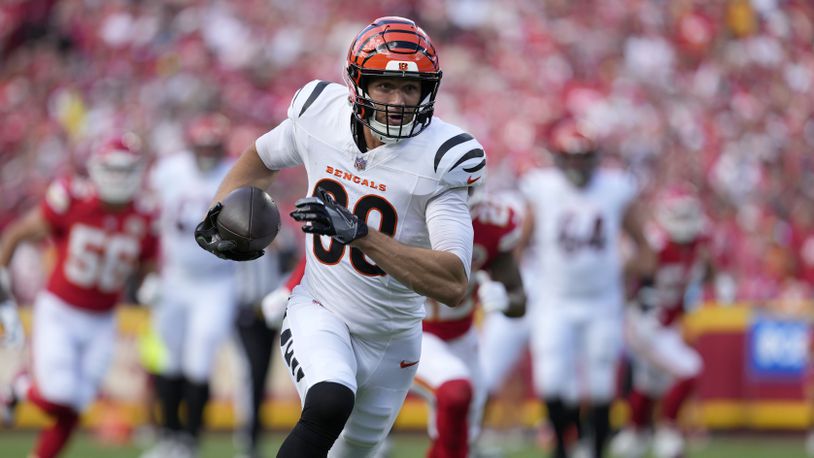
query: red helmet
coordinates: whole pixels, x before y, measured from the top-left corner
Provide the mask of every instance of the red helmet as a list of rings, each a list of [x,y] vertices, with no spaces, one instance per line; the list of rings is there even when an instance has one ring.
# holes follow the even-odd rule
[[[89,176],[94,184],[102,201],[113,204],[123,204],[132,200],[140,188],[145,165],[141,152],[141,139],[135,134],[130,132],[125,134],[111,137],[92,153],[88,165]]]
[[[702,204],[694,187],[686,182],[666,188],[657,195],[654,215],[656,223],[667,233],[671,240],[677,243],[688,243],[693,241],[703,232],[706,220]]]
[[[388,16],[376,19],[357,34],[348,51],[345,79],[348,86],[355,117],[380,138],[395,140],[412,137],[423,131],[431,123],[435,100],[442,74],[435,49],[428,35],[410,19],[394,16]],[[367,89],[370,77],[396,77],[418,79],[421,84],[421,97],[418,105],[408,106],[376,103],[369,97]],[[399,114],[404,118],[412,121],[398,125],[390,125],[387,114]],[[385,113],[385,122],[380,122],[375,119],[376,112]]]
[[[599,164],[599,157],[595,142],[577,122],[571,119],[567,119],[556,123],[550,131],[549,140],[549,149],[553,155],[555,164],[563,171],[568,179],[578,187],[586,186]]]
[[[225,154],[225,145],[230,127],[230,122],[224,115],[217,113],[207,113],[194,118],[187,126],[186,133],[187,142],[195,154],[198,165],[202,170],[211,170]]]

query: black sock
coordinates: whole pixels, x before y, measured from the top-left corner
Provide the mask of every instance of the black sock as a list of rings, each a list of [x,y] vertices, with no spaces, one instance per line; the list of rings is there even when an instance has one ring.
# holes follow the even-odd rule
[[[328,452],[340,434],[353,409],[355,397],[353,392],[345,386],[334,382],[320,382],[311,387],[307,392],[301,416],[298,422],[283,442],[277,454],[277,458],[325,458]]]
[[[578,439],[582,439],[586,436],[585,426],[582,420],[581,409],[580,405],[566,405],[566,414],[568,419],[569,425],[575,425]]]
[[[154,384],[157,396],[159,400],[161,413],[161,424],[163,428],[170,432],[180,432],[182,428],[179,413],[180,404],[182,400],[184,389],[184,378],[180,376],[172,376],[156,375],[154,379]]]
[[[554,455],[555,458],[567,458],[567,452],[565,444],[565,435],[570,425],[570,421],[568,409],[560,398],[552,398],[545,400],[548,413],[548,417],[554,430],[556,441]]]
[[[245,447],[254,452],[259,448],[259,441],[263,426],[261,415],[261,409],[265,396],[266,378],[269,371],[271,355],[276,334],[275,330],[269,329],[263,319],[252,315],[251,319],[239,320],[237,327],[239,336],[249,365],[251,386],[250,390],[251,396],[249,418],[246,424],[242,426],[242,435],[246,441]]]
[[[595,458],[601,458],[603,455],[604,447],[610,432],[610,422],[609,418],[610,404],[596,404],[591,406],[588,419],[593,435],[593,449]]]
[[[209,399],[209,383],[198,383],[187,381],[184,391],[187,414],[187,423],[186,432],[197,439],[203,424],[203,416],[205,407]]]

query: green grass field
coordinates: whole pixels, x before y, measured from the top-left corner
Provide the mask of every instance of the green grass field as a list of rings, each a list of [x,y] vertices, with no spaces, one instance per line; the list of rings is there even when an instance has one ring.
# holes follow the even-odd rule
[[[776,435],[764,434],[757,436],[733,435],[724,435],[713,436],[707,440],[693,442],[687,458],[806,458],[802,435]],[[134,446],[115,446],[100,444],[87,434],[80,434],[70,445],[64,458],[138,458],[141,448]],[[0,457],[7,458],[26,457],[36,436],[34,432],[0,432]],[[398,434],[393,436],[392,458],[419,458],[425,456],[428,441],[424,436],[417,434]],[[201,458],[229,458],[235,455],[231,435],[224,433],[212,433],[207,436],[202,449]],[[517,458],[549,456],[548,454],[530,444],[505,456]],[[273,457],[283,437],[281,434],[268,434],[265,441],[264,456]]]

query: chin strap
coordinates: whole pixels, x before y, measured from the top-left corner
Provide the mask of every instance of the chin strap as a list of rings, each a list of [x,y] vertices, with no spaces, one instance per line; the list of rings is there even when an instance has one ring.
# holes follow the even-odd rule
[[[398,131],[400,127],[394,126],[390,126],[375,119],[372,115],[369,120],[369,123],[371,127],[371,132],[373,136],[383,143],[388,144],[394,144],[400,142],[404,138],[386,136],[378,132],[389,132],[392,130]],[[415,118],[410,122],[401,126],[400,125],[401,132],[410,132],[415,121]]]

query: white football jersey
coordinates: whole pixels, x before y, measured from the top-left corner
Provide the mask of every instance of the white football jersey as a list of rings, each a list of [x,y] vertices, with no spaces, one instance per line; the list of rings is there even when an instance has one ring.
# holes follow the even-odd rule
[[[470,135],[436,117],[425,131],[415,137],[378,147],[362,154],[354,141],[351,128],[352,110],[346,86],[322,81],[312,81],[297,92],[289,109],[287,119],[257,140],[256,145],[260,157],[270,170],[303,164],[307,170],[309,196],[319,187],[331,193],[338,203],[345,205],[369,225],[407,245],[432,248],[427,226],[426,208],[429,201],[450,189],[469,186],[483,180],[486,161],[482,146]],[[299,286],[328,309],[341,315],[353,333],[373,335],[388,334],[417,327],[424,315],[424,298],[385,273],[359,250],[342,245],[329,237],[309,235],[306,239],[307,264],[303,280]],[[461,199],[461,208],[449,209],[462,215],[469,221],[467,203]],[[467,260],[465,266],[468,271],[471,260]]]
[[[210,275],[231,276],[234,268],[230,262],[216,257],[200,248],[194,238],[195,227],[202,220],[219,185],[231,166],[231,161],[224,161],[208,172],[202,172],[197,166],[193,152],[184,151],[180,153],[161,158],[149,175],[150,186],[161,207],[160,227],[161,245],[161,264],[162,276],[195,281],[197,277]]]
[[[633,177],[619,170],[598,169],[586,188],[580,189],[571,184],[557,168],[532,170],[521,179],[521,189],[534,211],[534,231],[531,242],[531,248],[535,254],[529,266],[538,279],[540,293],[539,298],[544,304],[552,297],[577,302],[584,301],[590,303],[603,298],[619,298],[612,302],[621,303],[622,285],[622,262],[619,246],[622,222],[626,210],[638,192]]]

